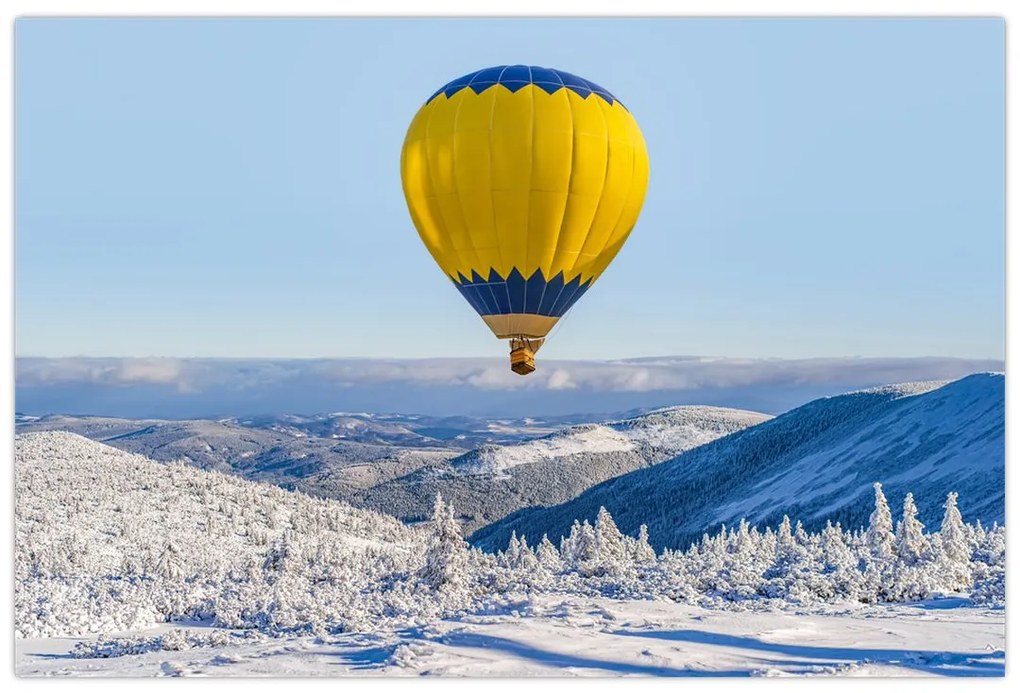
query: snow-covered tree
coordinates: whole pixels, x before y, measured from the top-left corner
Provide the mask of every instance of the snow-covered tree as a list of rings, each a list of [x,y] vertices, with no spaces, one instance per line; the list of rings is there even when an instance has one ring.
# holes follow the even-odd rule
[[[655,562],[656,558],[656,554],[649,541],[647,524],[641,524],[639,530],[639,535],[635,544],[633,554],[633,560],[640,565],[647,565]]]
[[[452,506],[445,504],[438,493],[435,500],[428,548],[425,557],[425,564],[420,573],[424,582],[435,590],[452,593],[459,592],[466,588],[468,581],[467,569],[468,557],[468,545],[462,538],[460,527],[455,518]]]
[[[593,574],[597,558],[595,530],[586,519],[583,524],[574,521],[570,535],[565,539],[561,548],[561,554],[569,569],[573,570],[585,576]]]
[[[594,571],[598,574],[604,574],[618,576],[626,572],[633,566],[624,543],[624,537],[616,525],[609,511],[604,507],[600,507],[594,528],[595,542]]]
[[[870,517],[869,524],[866,535],[866,541],[873,559],[878,562],[885,562],[890,560],[894,557],[895,537],[893,530],[893,522],[890,508],[883,492],[881,483],[876,482],[874,486],[875,498],[875,508]]]
[[[897,527],[896,540],[896,554],[900,561],[907,565],[915,565],[928,555],[930,548],[930,543],[924,533],[924,526],[917,518],[918,511],[914,501],[912,493],[907,492],[904,501],[902,518]]]
[[[555,573],[561,571],[563,567],[563,563],[560,556],[560,553],[549,539],[548,535],[544,535],[536,551],[536,556],[540,567],[550,573]]]
[[[947,589],[953,591],[963,589],[970,585],[973,579],[970,563],[972,551],[967,529],[957,506],[957,493],[950,492],[943,507],[945,511],[940,528],[938,545],[939,549],[938,572]]]
[[[834,525],[828,521],[826,527],[823,531],[821,543],[821,558],[822,570],[832,588],[831,597],[852,600],[857,599],[859,593],[861,576],[858,570],[858,563],[846,541],[846,538],[839,524]]]
[[[156,567],[156,574],[161,577],[171,581],[180,581],[185,577],[184,572],[183,563],[180,550],[173,541],[168,541],[158,560]]]

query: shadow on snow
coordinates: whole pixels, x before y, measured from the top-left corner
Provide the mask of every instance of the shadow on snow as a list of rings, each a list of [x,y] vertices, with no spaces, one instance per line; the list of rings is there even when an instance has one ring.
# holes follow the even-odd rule
[[[963,653],[955,652],[806,645],[765,642],[752,637],[721,634],[698,630],[652,631],[621,631],[613,631],[614,635],[648,638],[757,651],[800,658],[804,661],[773,661],[778,665],[838,666],[855,662],[868,662],[901,666],[934,675],[957,676],[1004,676],[1005,656],[1004,651]]]
[[[432,640],[445,645],[456,647],[479,648],[496,651],[549,666],[561,668],[576,668],[604,670],[620,674],[634,674],[650,676],[696,676],[721,677],[748,676],[748,671],[712,671],[684,668],[679,668],[627,662],[617,662],[543,650],[534,646],[505,638],[466,632],[451,632]]]

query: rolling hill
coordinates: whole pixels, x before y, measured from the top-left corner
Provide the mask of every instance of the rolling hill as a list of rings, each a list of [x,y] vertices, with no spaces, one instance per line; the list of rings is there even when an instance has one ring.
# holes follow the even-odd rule
[[[75,433],[120,449],[161,461],[182,460],[197,468],[235,474],[246,479],[273,483],[290,489],[301,483],[309,487],[308,478],[329,480],[319,495],[345,496],[354,489],[406,474],[422,466],[435,463],[457,455],[459,451],[428,445],[419,448],[386,443],[371,443],[352,438],[321,437],[281,423],[277,417],[263,426],[245,425],[233,420],[137,420],[96,417],[48,416],[17,424],[17,432],[62,431]]]
[[[427,517],[437,492],[453,503],[469,531],[483,526],[522,508],[555,504],[571,499],[596,483],[660,462],[686,450],[769,419],[767,415],[747,411],[709,407],[682,406],[659,410],[620,421],[572,426],[545,437],[513,445],[485,446],[448,460],[429,465],[404,476],[356,492],[350,499],[352,503],[412,521]]]
[[[873,502],[872,483],[881,481],[896,513],[907,490],[932,504],[920,506],[920,519],[927,524],[937,522],[942,510],[935,501],[956,490],[968,512],[968,520],[979,519],[986,523],[1004,521],[1004,374],[981,373],[948,383],[926,382],[884,387],[816,400],[773,419],[677,455],[671,460],[610,479],[554,507],[528,507],[476,531],[471,540],[482,547],[505,546],[512,531],[536,538],[547,532],[552,539],[568,533],[574,518],[593,519],[601,506],[607,507],[624,533],[636,534],[641,524],[648,524],[651,543],[657,547],[684,547],[705,531],[746,517],[751,522],[774,525],[786,514],[803,520],[809,529],[830,519],[851,528],[866,524]]]
[[[344,584],[356,587],[408,562],[421,553],[422,533],[391,518],[332,500],[320,499],[182,464],[164,464],[65,432],[37,432],[15,436],[15,624],[22,636],[57,636],[153,625],[174,609],[169,591],[152,597],[158,575],[192,589],[194,603],[201,603],[207,587],[202,580],[187,581],[193,574],[227,582],[257,570],[274,546],[288,547],[294,558],[307,552],[319,566],[347,570]]]

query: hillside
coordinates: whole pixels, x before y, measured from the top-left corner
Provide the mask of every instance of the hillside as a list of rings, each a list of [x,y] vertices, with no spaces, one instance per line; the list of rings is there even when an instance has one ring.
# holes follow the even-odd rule
[[[235,420],[137,420],[96,417],[78,417],[53,415],[18,423],[17,432],[58,430],[75,433],[120,449],[161,461],[181,460],[199,468],[235,474],[247,479],[265,481],[291,489],[300,483],[309,486],[308,478],[327,480],[319,494],[342,498],[354,489],[406,474],[423,466],[455,456],[459,451],[428,445],[422,448],[405,447],[388,442],[368,444],[352,434],[350,439],[339,439],[337,434],[319,437],[294,426],[285,425],[280,418],[263,421],[261,426],[250,420],[247,426]],[[366,437],[378,437],[379,429],[358,428]]]
[[[675,639],[659,613],[625,611],[639,604],[673,605],[683,612],[678,627],[692,618],[714,630],[727,610],[743,618],[772,608],[803,621],[806,609],[839,617],[824,628],[861,646],[861,627],[880,617],[882,642],[902,649],[895,618],[914,623],[928,613],[950,621],[942,632],[952,652],[908,652],[876,645],[850,652],[818,650],[821,660],[906,663],[905,671],[982,672],[986,666],[1001,668],[1002,652],[988,652],[987,643],[1000,643],[1005,581],[1005,532],[963,524],[951,495],[938,533],[914,528],[889,537],[889,545],[873,542],[870,535],[884,531],[876,523],[865,535],[829,527],[814,535],[784,525],[761,533],[745,524],[707,538],[689,551],[656,554],[643,537],[623,536],[607,511],[592,523],[577,524],[558,548],[546,540],[529,545],[517,537],[495,556],[467,548],[451,509],[437,499],[431,523],[418,530],[389,517],[183,464],[163,464],[67,433],[49,432],[16,435],[15,484],[14,626],[20,673],[204,674],[228,671],[266,674],[332,672],[345,661],[353,673],[382,662],[412,673],[437,673],[433,647],[463,644],[473,662],[486,647],[501,661],[520,656],[574,670],[645,672],[649,641],[628,656],[619,648],[636,636]],[[584,645],[585,657],[551,654],[571,635],[612,634],[622,637],[592,660],[594,641]],[[488,640],[472,630],[493,617],[511,629]],[[556,628],[555,641],[530,650],[537,629]],[[958,650],[963,632],[981,639],[973,654]],[[676,673],[704,673],[703,663],[682,663]],[[790,670],[802,670],[805,650],[797,645]],[[762,642],[750,639],[754,666],[759,668]],[[786,671],[789,654],[768,645],[783,658],[770,664]],[[922,609],[894,604],[935,599]],[[816,642],[822,634],[810,628],[805,636]]]
[[[510,418],[506,417],[440,416],[414,414],[354,412],[331,412],[314,414],[295,414],[289,413],[210,419],[141,419],[51,414],[43,416],[15,413],[15,422],[19,431],[66,430],[119,447],[118,437],[131,435],[137,442],[148,433],[159,433],[161,428],[172,430],[176,427],[199,429],[201,424],[214,424],[216,435],[229,438],[266,433],[283,435],[287,438],[325,439],[336,442],[419,449],[437,448],[463,451],[487,444],[508,444],[544,436],[571,425],[605,420],[609,416],[596,414],[578,414],[566,416]],[[629,412],[636,415],[647,410]]]
[[[16,437],[15,472],[16,518],[16,620],[22,632],[45,635],[115,629],[160,621],[156,612],[174,609],[137,596],[129,610],[117,611],[117,604],[132,601],[128,593],[150,589],[142,575],[178,579],[193,575],[214,576],[245,575],[262,565],[268,552],[295,531],[302,539],[306,551],[320,554],[320,566],[353,566],[355,584],[376,574],[379,557],[405,564],[421,541],[418,534],[394,519],[331,500],[323,500],[180,464],[162,464],[66,432],[22,433]],[[149,605],[136,613],[137,602]]]
[[[374,486],[351,496],[351,502],[408,520],[417,520],[427,516],[437,492],[453,503],[469,531],[478,528],[525,507],[553,505],[572,498],[599,482],[660,462],[686,450],[769,419],[767,415],[732,409],[684,406],[659,410],[632,418],[600,424],[584,424],[567,428],[542,438],[509,446],[484,446],[445,462],[438,462],[401,477]]]
[[[568,533],[574,518],[594,518],[601,505],[610,510],[622,531],[635,535],[640,524],[647,523],[652,544],[658,547],[684,547],[705,531],[745,517],[753,523],[777,524],[784,514],[799,518],[811,529],[830,519],[842,522],[845,528],[865,525],[872,507],[871,484],[881,480],[892,503],[898,505],[908,490],[924,498],[944,498],[950,490],[968,498],[968,520],[1004,521],[1004,374],[976,374],[951,383],[917,383],[879,388],[816,400],[769,421],[680,454],[667,462],[626,474],[595,486],[576,498],[548,508],[529,508],[477,531],[471,539],[482,547],[505,546],[512,531],[534,537],[547,533],[554,538]],[[941,508],[934,502],[920,507],[920,519],[929,525],[941,516]]]
[[[250,428],[275,430],[300,435],[381,445],[389,445],[416,448],[428,448],[432,447],[468,450],[483,444],[508,444],[546,435],[569,425],[605,419],[596,414],[581,414],[555,417],[495,418],[468,416],[437,416],[417,414],[353,412],[332,412],[323,414],[302,415],[290,414],[231,418],[224,421]]]

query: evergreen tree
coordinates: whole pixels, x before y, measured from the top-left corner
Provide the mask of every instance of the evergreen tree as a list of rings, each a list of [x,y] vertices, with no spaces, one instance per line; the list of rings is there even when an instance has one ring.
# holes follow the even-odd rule
[[[794,543],[790,518],[785,514],[776,534],[776,551],[788,551]]]
[[[179,582],[183,580],[184,576],[183,563],[180,551],[174,542],[169,541],[160,556],[156,566],[156,571],[157,575],[167,580],[174,582]]]
[[[624,548],[624,537],[616,525],[611,515],[605,507],[600,507],[595,524],[595,561],[599,572],[615,575],[625,568],[629,561]]]
[[[453,508],[443,502],[441,495],[437,493],[434,506],[429,543],[421,576],[425,584],[438,591],[455,593],[464,589],[467,584],[468,544],[462,539],[460,527],[454,516]]]
[[[960,590],[970,585],[973,579],[970,563],[971,551],[967,529],[957,506],[957,493],[950,492],[944,505],[945,512],[942,521],[939,534],[940,558],[940,573],[950,590]]]
[[[896,542],[896,555],[901,562],[907,565],[915,565],[928,555],[930,548],[930,544],[924,534],[924,526],[917,518],[918,511],[914,501],[912,493],[908,492],[904,500],[902,519],[897,527]]]
[[[536,557],[541,568],[551,573],[559,572],[562,568],[562,561],[559,552],[549,539],[547,535],[543,535],[542,540],[539,545],[536,552]]]
[[[647,525],[641,524],[639,530],[639,534],[634,551],[634,559],[636,563],[645,565],[654,563],[656,559],[655,551],[649,542]]]
[[[515,529],[512,533],[506,550],[500,554],[501,561],[505,567],[513,569],[519,565],[520,561],[520,545]]]
[[[567,551],[564,552],[563,557],[569,569],[573,570],[586,577],[593,575],[597,568],[597,550],[596,533],[590,522],[586,520],[580,524],[575,521],[571,534],[567,539]]]
[[[847,599],[856,599],[858,595],[859,583],[859,574],[857,570],[857,562],[850,548],[846,542],[845,536],[839,524],[833,525],[828,521],[826,527],[823,532],[821,544],[821,560],[823,572],[827,577],[832,588],[832,595]]]
[[[880,563],[890,561],[894,556],[895,536],[893,532],[893,524],[891,512],[886,499],[883,493],[881,484],[877,482],[874,484],[875,498],[875,508],[870,517],[869,524],[866,535],[866,542],[873,560]]]

